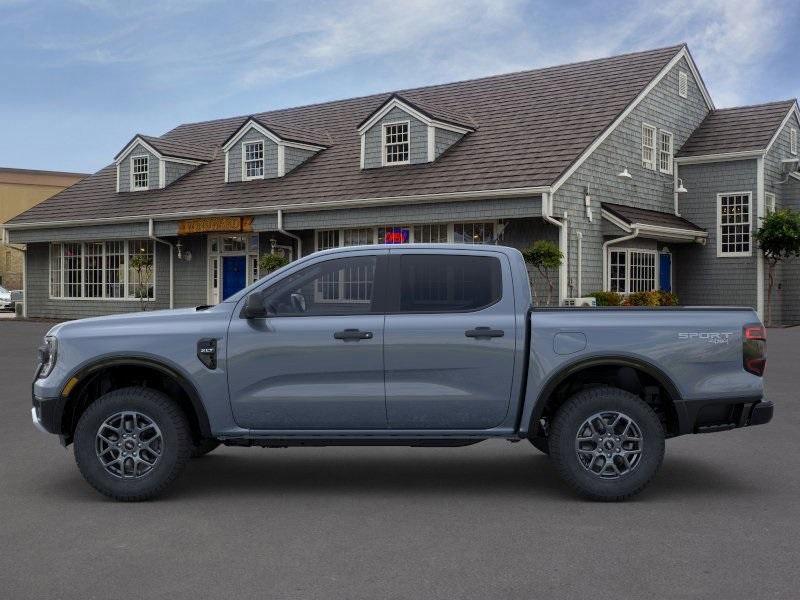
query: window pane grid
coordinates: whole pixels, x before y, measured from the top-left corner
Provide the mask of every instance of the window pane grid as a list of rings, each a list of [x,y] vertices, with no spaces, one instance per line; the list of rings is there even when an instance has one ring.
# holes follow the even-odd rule
[[[748,254],[751,248],[750,235],[750,194],[734,194],[720,197],[720,253],[725,254]]]
[[[385,146],[384,150],[385,154],[385,163],[390,164],[405,163],[409,161],[409,123],[397,123],[384,125]]]
[[[629,288],[632,293],[655,290],[656,285],[656,276],[655,253],[634,251],[630,251],[629,254],[630,259]]]
[[[488,244],[492,243],[494,230],[494,223],[456,223],[454,226],[454,242],[468,244]]]
[[[434,224],[432,225],[422,225],[414,226],[414,243],[447,243],[447,224]]]
[[[610,290],[619,293],[627,293],[626,280],[626,252],[622,251],[612,251],[610,254]]]
[[[64,270],[64,296],[70,298],[78,298],[82,297],[82,243],[65,243],[63,246],[64,254],[63,258]]]
[[[263,142],[258,142],[244,143],[245,171],[245,176],[248,178],[262,177],[264,174],[264,151]]]
[[[372,228],[361,228],[359,229],[346,229],[343,233],[343,246],[352,246],[372,244],[374,239],[374,232]]]
[[[50,296],[54,297],[58,297],[62,296],[61,282],[62,282],[61,274],[62,264],[62,244],[52,244],[50,248]]]
[[[122,298],[124,294],[125,266],[125,256],[126,254],[124,241],[110,241],[105,244],[106,257],[105,268],[105,275],[106,279],[105,288],[105,296],[108,298]]]
[[[132,166],[133,188],[136,189],[144,189],[148,188],[149,182],[148,171],[149,173],[149,157],[145,156],[135,157],[132,160]]]
[[[84,297],[91,298],[103,298],[103,242],[96,242],[94,243],[86,243],[84,247]]]
[[[654,127],[647,125],[643,125],[642,130],[642,161],[643,167],[650,169],[655,169],[655,137],[656,131]]]
[[[672,174],[673,166],[673,135],[670,133],[661,131],[660,136],[659,161],[659,168],[661,172]]]

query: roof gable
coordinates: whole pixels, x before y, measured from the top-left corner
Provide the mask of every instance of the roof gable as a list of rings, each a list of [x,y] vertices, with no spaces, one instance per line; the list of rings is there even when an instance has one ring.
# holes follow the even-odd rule
[[[226,141],[222,143],[222,150],[227,151],[250,130],[254,129],[277,144],[284,144],[311,150],[322,150],[330,145],[330,141],[322,134],[307,131],[295,126],[288,124],[281,125],[269,124],[253,116],[246,118],[240,127],[232,133]]]
[[[208,162],[214,158],[214,151],[208,148],[184,143],[178,140],[171,140],[140,134],[136,134],[114,158],[116,165],[125,159],[136,146],[140,144],[155,156],[160,159],[184,161],[197,165]]]
[[[429,126],[434,126],[463,134],[474,131],[475,127],[466,117],[460,116],[457,113],[440,108],[435,108],[422,100],[411,101],[395,92],[358,124],[357,129],[359,133],[363,133],[370,128],[393,109],[398,108],[414,117]]]

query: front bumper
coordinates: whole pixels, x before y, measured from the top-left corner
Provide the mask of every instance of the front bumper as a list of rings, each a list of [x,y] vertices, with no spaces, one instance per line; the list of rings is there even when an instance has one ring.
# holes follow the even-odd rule
[[[60,398],[48,399],[40,398],[34,395],[31,413],[34,426],[39,430],[45,433],[58,434],[62,434],[62,418],[64,407],[64,399]]]

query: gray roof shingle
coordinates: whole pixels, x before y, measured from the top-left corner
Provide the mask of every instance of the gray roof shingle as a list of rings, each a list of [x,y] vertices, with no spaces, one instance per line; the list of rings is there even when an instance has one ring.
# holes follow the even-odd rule
[[[679,157],[699,156],[735,152],[764,150],[767,146],[791,108],[796,104],[795,99],[750,106],[712,110],[701,124],[692,134],[676,155]]]
[[[675,46],[602,59],[401,91],[397,94],[449,115],[467,116],[476,129],[462,138],[457,148],[432,163],[361,170],[359,166],[360,142],[356,126],[390,97],[382,94],[279,110],[253,115],[280,133],[281,128],[323,133],[329,140],[328,146],[285,177],[225,184],[224,179],[224,154],[218,149],[249,117],[237,117],[180,125],[159,138],[165,143],[191,148],[217,149],[215,157],[166,188],[133,193],[115,194],[115,166],[111,165],[13,219],[12,223],[23,223],[147,215],[194,211],[294,205],[317,202],[551,185],[624,110],[684,46]]]
[[[611,213],[629,225],[636,223],[637,224],[651,225],[676,229],[692,230],[700,232],[707,231],[686,219],[673,214],[604,202],[601,207]]]

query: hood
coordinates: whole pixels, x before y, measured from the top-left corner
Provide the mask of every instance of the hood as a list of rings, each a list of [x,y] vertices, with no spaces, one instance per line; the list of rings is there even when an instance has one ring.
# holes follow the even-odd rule
[[[151,326],[160,322],[173,323],[177,320],[183,320],[205,312],[218,311],[222,305],[206,309],[188,308],[134,312],[95,317],[63,322],[53,326],[46,335],[57,335],[61,333],[70,333],[82,330],[95,330],[106,328],[110,330],[114,328],[129,326]]]

